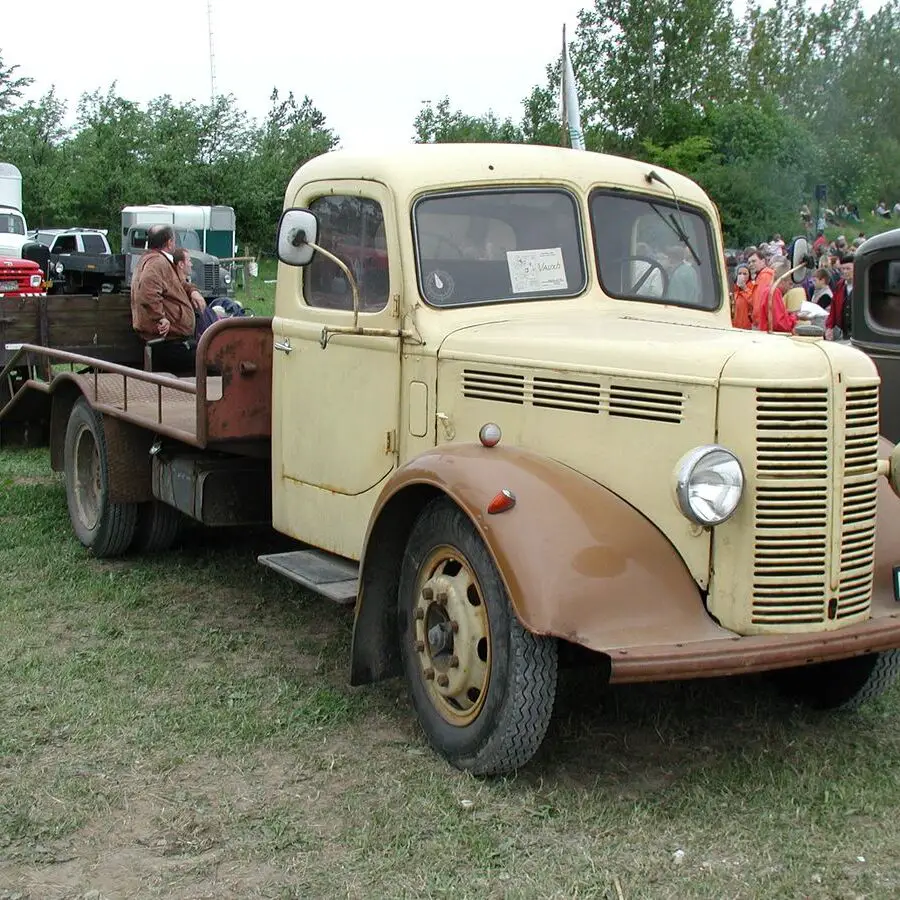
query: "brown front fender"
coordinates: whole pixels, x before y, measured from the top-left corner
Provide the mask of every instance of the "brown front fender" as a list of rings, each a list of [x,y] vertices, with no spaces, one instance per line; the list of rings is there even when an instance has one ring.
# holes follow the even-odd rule
[[[556,636],[594,650],[706,640],[734,636],[717,626],[705,611],[698,587],[677,552],[652,523],[611,491],[560,463],[514,447],[449,444],[430,450],[398,470],[383,490],[373,513],[361,563],[360,592],[357,605],[351,680],[355,685],[399,674],[396,626],[397,588],[406,538],[418,513],[433,497],[447,495],[470,517],[496,563],[516,613],[523,625],[534,633]],[[505,487],[516,496],[515,508],[492,516],[486,510],[492,498]]]

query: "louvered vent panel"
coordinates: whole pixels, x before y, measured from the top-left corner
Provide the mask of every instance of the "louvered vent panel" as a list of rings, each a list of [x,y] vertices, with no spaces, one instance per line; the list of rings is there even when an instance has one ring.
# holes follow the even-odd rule
[[[462,378],[462,392],[465,397],[592,414],[605,412],[614,417],[678,424],[682,421],[684,410],[684,395],[679,391],[615,384],[608,389],[597,382],[535,375],[524,375],[488,370],[465,369]]]
[[[843,477],[836,478],[835,464],[841,448],[833,445],[828,389],[756,389],[756,470],[752,623],[759,625],[814,625],[833,619],[863,617],[868,613],[873,575],[877,446],[878,436],[878,386],[847,388],[843,443]],[[839,586],[836,597],[830,587],[827,552],[838,535],[841,549]],[[836,497],[830,499],[831,490],[843,484]]]

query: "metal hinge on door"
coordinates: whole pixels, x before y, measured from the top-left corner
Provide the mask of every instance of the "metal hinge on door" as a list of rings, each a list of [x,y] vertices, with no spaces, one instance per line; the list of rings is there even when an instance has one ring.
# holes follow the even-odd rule
[[[399,450],[396,430],[390,430],[386,432],[385,453],[389,455],[398,455]]]

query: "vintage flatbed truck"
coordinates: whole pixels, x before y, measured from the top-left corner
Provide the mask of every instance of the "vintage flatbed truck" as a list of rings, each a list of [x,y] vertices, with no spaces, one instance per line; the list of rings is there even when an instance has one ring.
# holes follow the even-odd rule
[[[858,703],[886,688],[900,667],[900,607],[895,566],[900,562],[900,454],[878,434],[878,373],[865,353],[811,336],[755,333],[731,328],[718,212],[703,191],[685,177],[638,162],[555,147],[414,146],[385,155],[325,154],[300,167],[287,188],[278,234],[279,265],[274,318],[217,322],[200,340],[195,377],[178,378],[38,346],[21,347],[53,372],[21,383],[0,414],[0,437],[49,441],[53,468],[63,471],[75,535],[97,556],[164,550],[185,514],[205,523],[265,522],[299,542],[295,551],[260,558],[265,564],[326,596],[355,604],[351,683],[405,676],[416,713],[429,742],[453,765],[481,774],[505,773],[529,761],[543,739],[553,708],[561,646],[590,650],[613,683],[774,672],[786,690],[821,708]]]

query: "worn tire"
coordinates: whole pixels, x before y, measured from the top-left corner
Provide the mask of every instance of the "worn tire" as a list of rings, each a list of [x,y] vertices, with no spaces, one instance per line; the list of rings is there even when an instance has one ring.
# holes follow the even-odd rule
[[[522,626],[511,607],[503,582],[485,545],[467,516],[449,500],[442,498],[429,503],[415,522],[404,555],[398,596],[401,655],[413,706],[430,744],[455,767],[483,776],[507,773],[524,765],[540,747],[552,715],[557,683],[558,653],[557,640],[532,634]]]
[[[64,465],[68,506],[73,529],[79,541],[97,557],[114,557],[125,553],[133,541],[137,519],[137,503],[117,503],[109,500],[109,461],[102,417],[93,410],[84,398],[79,398],[73,406],[67,425],[64,449]]]
[[[169,549],[179,534],[182,523],[182,515],[177,509],[158,500],[138,504],[136,530],[130,549],[138,553],[150,554],[163,552]]]
[[[822,710],[855,709],[867,701],[880,695],[891,686],[900,671],[900,651],[893,650],[796,668],[773,674],[780,691],[814,709]]]

